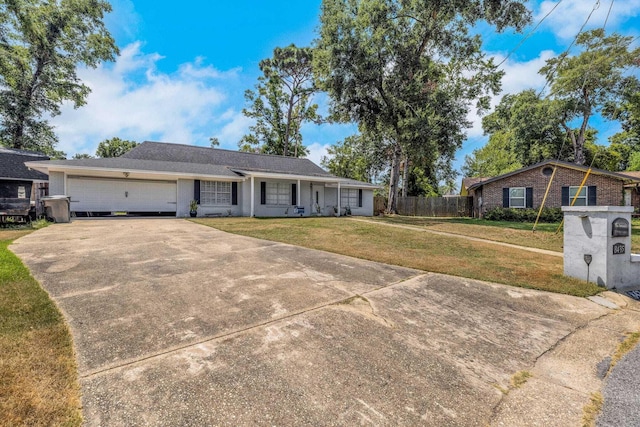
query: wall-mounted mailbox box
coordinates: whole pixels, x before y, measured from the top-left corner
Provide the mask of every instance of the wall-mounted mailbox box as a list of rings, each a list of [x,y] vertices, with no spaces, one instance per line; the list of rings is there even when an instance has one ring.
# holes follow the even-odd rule
[[[629,223],[626,219],[622,218],[615,218],[612,223],[612,237],[625,237],[629,236]]]

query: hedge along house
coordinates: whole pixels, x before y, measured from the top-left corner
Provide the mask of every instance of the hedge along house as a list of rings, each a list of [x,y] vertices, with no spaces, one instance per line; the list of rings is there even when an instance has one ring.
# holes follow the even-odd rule
[[[466,190],[473,199],[474,217],[483,217],[486,212],[495,208],[530,208],[539,209],[541,205],[555,165],[557,169],[545,203],[545,207],[554,207],[569,206],[577,193],[576,206],[615,206],[632,205],[634,200],[640,201],[636,194],[640,178],[618,173],[597,169],[592,169],[583,187],[579,190],[581,184],[589,168],[566,162],[552,160],[543,162],[492,178],[485,178],[472,181]]]
[[[58,160],[26,163],[29,167],[49,173],[51,195],[65,195],[70,197],[71,212],[78,216],[108,215],[118,213],[188,217],[191,199],[198,202],[198,216],[249,216],[274,217],[346,214],[371,216],[373,212],[373,193],[377,186],[371,184],[333,176],[307,159],[258,154],[178,144],[151,142],[146,141],[119,158]]]

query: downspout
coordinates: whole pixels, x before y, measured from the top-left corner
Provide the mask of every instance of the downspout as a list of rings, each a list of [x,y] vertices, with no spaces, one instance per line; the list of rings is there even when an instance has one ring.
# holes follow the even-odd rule
[[[251,194],[250,209],[250,217],[254,217],[255,215],[254,211],[255,199],[255,190],[254,181],[254,177],[252,174],[251,178],[250,189]]]

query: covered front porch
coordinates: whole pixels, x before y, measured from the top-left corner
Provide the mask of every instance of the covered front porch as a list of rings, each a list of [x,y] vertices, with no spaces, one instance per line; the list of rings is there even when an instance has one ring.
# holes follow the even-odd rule
[[[352,182],[348,180],[322,177],[313,178],[270,174],[251,174],[245,182],[246,192],[247,210],[243,211],[244,216],[258,217],[327,216],[358,215],[369,216],[373,215],[373,194],[375,185]]]

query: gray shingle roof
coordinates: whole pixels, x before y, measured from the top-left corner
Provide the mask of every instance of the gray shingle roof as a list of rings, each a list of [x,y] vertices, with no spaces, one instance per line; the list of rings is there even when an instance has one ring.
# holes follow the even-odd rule
[[[12,179],[35,180],[40,180],[44,181],[48,180],[48,176],[44,173],[33,170],[29,170],[24,163],[28,161],[47,160],[50,158],[42,154],[26,151],[0,147],[0,179]]]
[[[235,178],[240,176],[224,166],[199,163],[189,163],[174,161],[143,160],[120,157],[116,158],[84,159],[60,160],[51,160],[42,164],[64,166],[93,168],[116,169],[124,171],[136,170],[175,173],[183,173],[199,175],[208,175]]]
[[[222,166],[227,166],[233,170],[301,175],[331,177],[332,175],[307,159],[251,153],[179,144],[164,143],[145,141],[121,157],[123,158],[151,160],[169,162],[179,162],[195,164],[208,164]]]
[[[529,166],[491,178],[488,178],[482,181],[471,184],[468,188],[470,189],[474,189],[482,186],[517,174],[547,165],[563,167],[577,170],[585,172],[591,168],[591,174],[608,176],[623,181],[638,181],[638,178],[629,175],[625,175],[624,172],[613,172],[577,164],[564,161],[554,160],[547,160],[536,164]]]

